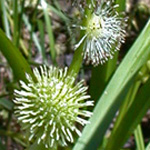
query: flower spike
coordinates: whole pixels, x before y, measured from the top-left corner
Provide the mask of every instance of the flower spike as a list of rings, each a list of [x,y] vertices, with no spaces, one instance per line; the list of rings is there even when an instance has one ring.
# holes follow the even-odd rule
[[[83,57],[87,64],[91,63],[92,65],[96,66],[101,63],[102,64],[106,62],[109,58],[113,58],[114,52],[119,50],[122,43],[124,43],[125,39],[126,32],[125,31],[126,23],[127,19],[122,17],[118,13],[115,9],[119,5],[113,5],[113,2],[104,0],[101,0],[100,4],[98,1],[95,4],[95,6],[93,2],[94,11],[91,10],[91,14],[88,17],[86,16],[83,17],[87,17],[87,24],[84,26],[79,25],[75,25],[74,27],[78,27],[82,30],[85,30],[85,34],[76,45],[75,48],[76,50],[82,43],[83,45]]]
[[[75,77],[67,75],[67,68],[63,69],[59,69],[55,67],[51,67],[41,66],[39,71],[36,67],[33,72],[38,82],[34,82],[31,77],[27,73],[26,75],[28,82],[27,84],[20,80],[21,90],[15,90],[15,97],[14,101],[16,105],[15,109],[15,113],[23,129],[27,131],[30,135],[29,139],[30,141],[44,144],[46,148],[51,148],[56,149],[58,145],[65,146],[67,145],[67,141],[72,143],[74,142],[73,133],[75,131],[80,137],[81,133],[75,125],[75,121],[76,122],[82,125],[89,123],[86,119],[90,117],[93,114],[89,111],[83,109],[89,106],[93,106],[93,101],[89,101],[90,96],[86,95],[87,87],[83,87],[83,81],[81,81],[74,86]]]

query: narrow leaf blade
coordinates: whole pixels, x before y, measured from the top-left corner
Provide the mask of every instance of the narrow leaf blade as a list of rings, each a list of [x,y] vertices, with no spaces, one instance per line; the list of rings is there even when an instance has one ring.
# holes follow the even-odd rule
[[[7,60],[12,69],[15,76],[17,80],[22,80],[27,81],[25,75],[25,73],[29,73],[33,78],[33,74],[28,63],[27,62],[20,52],[12,43],[6,36],[2,30],[0,28],[0,42],[1,42],[0,46],[0,50],[3,54]]]
[[[102,141],[104,135],[115,114],[122,102],[122,100],[126,94],[130,86],[130,81],[131,83],[132,79],[137,72],[146,61],[150,52],[150,46],[149,48],[150,42],[150,35],[149,37],[150,29],[150,21],[148,21],[148,22],[141,34],[129,51],[128,53],[118,68],[108,85],[105,91],[102,95],[94,110],[94,113],[90,120],[91,123],[89,124],[84,128],[82,136],[80,137],[73,150],[86,150],[97,149],[99,145]]]

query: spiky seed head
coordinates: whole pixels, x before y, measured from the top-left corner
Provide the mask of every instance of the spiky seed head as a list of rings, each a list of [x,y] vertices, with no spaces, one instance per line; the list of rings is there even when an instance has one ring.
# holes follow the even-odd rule
[[[78,27],[82,30],[85,30],[85,34],[75,46],[75,50],[76,49],[83,43],[83,52],[84,60],[85,58],[87,64],[91,63],[95,66],[96,66],[101,63],[102,64],[106,62],[109,58],[113,58],[114,52],[120,49],[121,44],[124,43],[125,39],[125,30],[127,18],[121,17],[121,15],[117,12],[115,8],[119,6],[117,5],[112,5],[114,4],[110,1],[101,0],[100,3],[98,2],[94,5],[93,3],[92,8],[92,10],[94,6],[94,11],[91,11],[91,14],[88,16],[83,16],[87,18],[87,24],[84,26],[78,25],[74,25],[74,27]]]
[[[55,149],[59,145],[63,146],[67,146],[67,141],[72,143],[74,140],[73,136],[73,132],[76,132],[80,137],[81,133],[77,127],[75,126],[75,122],[80,123],[78,124],[84,125],[89,122],[85,119],[92,115],[92,113],[84,109],[84,107],[93,106],[93,101],[89,101],[90,96],[86,94],[87,87],[83,86],[83,81],[81,81],[74,86],[75,77],[67,75],[67,68],[63,69],[59,69],[55,67],[51,67],[41,66],[39,71],[36,67],[33,71],[36,78],[38,82],[34,82],[30,75],[26,73],[26,77],[28,81],[27,84],[22,81],[20,81],[21,86],[21,90],[14,90],[15,96],[14,101],[16,105],[15,109],[15,113],[23,129],[24,129],[30,134],[29,140],[38,143],[38,144],[43,143],[47,148],[51,148]]]

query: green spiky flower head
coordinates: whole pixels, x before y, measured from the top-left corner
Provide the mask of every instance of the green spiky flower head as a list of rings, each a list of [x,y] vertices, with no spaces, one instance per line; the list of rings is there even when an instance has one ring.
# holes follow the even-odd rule
[[[85,4],[85,8],[84,7],[80,7],[83,11],[81,19],[81,24],[78,20],[79,23],[72,25],[75,29],[79,28],[84,31],[84,33],[77,44],[75,45],[75,49],[78,49],[83,43],[83,57],[87,64],[91,63],[92,65],[96,66],[104,63],[110,59],[113,58],[114,53],[120,49],[121,45],[125,42],[125,38],[126,34],[125,30],[127,18],[124,17],[116,11],[116,7],[118,7],[118,5],[114,5],[113,0],[112,1],[108,0],[109,1],[105,0],[98,1],[100,0],[95,0],[95,3],[91,0],[90,4],[87,7]],[[82,24],[82,20],[86,20],[86,24]],[[88,14],[84,14],[87,12],[85,12],[86,8],[88,8]]]
[[[58,145],[65,146],[67,145],[67,141],[73,143],[74,139],[73,136],[73,132],[77,133],[80,137],[81,133],[77,127],[75,126],[75,122],[80,123],[78,124],[84,125],[89,122],[85,119],[93,114],[92,113],[84,109],[84,107],[93,106],[93,101],[89,101],[90,96],[86,94],[87,87],[83,87],[83,81],[81,81],[74,86],[75,77],[67,75],[67,68],[63,69],[59,69],[55,67],[51,67],[41,66],[39,71],[36,67],[33,71],[36,78],[38,82],[34,82],[30,75],[26,74],[28,82],[27,84],[22,81],[20,81],[21,86],[21,90],[15,90],[15,97],[14,101],[16,105],[15,113],[23,129],[29,132],[29,140],[35,142],[44,144],[46,148],[51,148],[55,149]]]

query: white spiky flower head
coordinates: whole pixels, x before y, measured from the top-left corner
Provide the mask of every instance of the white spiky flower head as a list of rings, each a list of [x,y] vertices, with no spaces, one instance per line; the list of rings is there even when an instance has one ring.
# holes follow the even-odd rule
[[[106,62],[109,58],[113,58],[113,56],[114,52],[119,50],[122,43],[124,43],[125,37],[126,18],[122,17],[118,13],[115,8],[119,6],[117,5],[113,5],[112,1],[109,1],[101,0],[100,3],[98,1],[97,4],[92,5],[92,9],[94,6],[94,11],[91,11],[91,14],[88,16],[84,16],[87,17],[87,22],[85,26],[82,26],[74,25],[74,27],[80,27],[81,30],[85,30],[85,34],[75,46],[75,50],[76,49],[83,43],[83,57],[86,61],[87,64],[90,63],[96,66],[101,63],[102,64]],[[90,5],[89,10],[91,6],[91,5]]]
[[[27,77],[28,82],[27,84],[22,81],[20,81],[21,86],[21,90],[15,90],[15,97],[14,101],[16,105],[15,113],[23,129],[29,132],[30,137],[29,138],[30,141],[44,144],[46,148],[56,149],[58,145],[67,146],[67,141],[73,143],[74,139],[73,136],[73,132],[77,133],[80,137],[81,133],[77,127],[75,126],[75,122],[80,123],[78,124],[84,125],[89,122],[85,119],[92,115],[91,111],[84,110],[84,107],[93,106],[93,101],[87,100],[91,97],[86,94],[87,87],[83,86],[83,81],[81,81],[74,86],[75,77],[67,75],[67,68],[63,69],[59,69],[55,67],[51,67],[41,66],[39,71],[37,68],[33,69],[33,72],[38,82],[34,82],[30,75],[26,74],[26,79]]]

